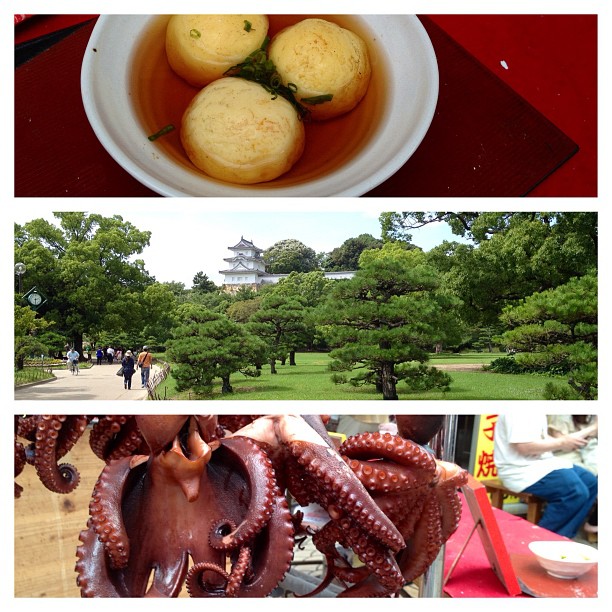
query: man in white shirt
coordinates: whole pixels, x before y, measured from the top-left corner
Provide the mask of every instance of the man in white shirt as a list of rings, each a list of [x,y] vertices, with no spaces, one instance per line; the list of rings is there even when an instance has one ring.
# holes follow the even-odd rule
[[[515,492],[529,492],[547,501],[543,515],[538,525],[566,537],[573,538],[587,518],[597,498],[598,478],[587,470],[553,454],[558,450],[568,451],[580,448],[588,442],[579,432],[555,438],[549,437],[546,415],[513,413],[498,415],[494,436],[494,460],[498,474],[505,487]]]

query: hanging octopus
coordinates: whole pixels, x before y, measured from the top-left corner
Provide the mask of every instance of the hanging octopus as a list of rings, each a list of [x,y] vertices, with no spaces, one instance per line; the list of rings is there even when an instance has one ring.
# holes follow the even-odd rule
[[[349,438],[337,452],[319,416],[273,415],[257,417],[169,416],[36,417],[16,419],[16,431],[32,445],[19,449],[16,434],[15,475],[19,475],[26,461],[33,463],[47,488],[64,493],[78,484],[76,468],[56,465],[90,422],[90,447],[106,464],[94,488],[87,527],[80,535],[76,568],[78,584],[84,597],[177,597],[183,586],[194,597],[266,597],[289,571],[296,539],[310,537],[327,559],[328,573],[312,596],[336,579],[345,588],[341,596],[392,596],[407,583],[426,570],[457,525],[461,509],[456,490],[464,482],[465,472],[455,465],[436,460],[432,453],[413,441],[389,434],[362,434]],[[327,511],[330,521],[316,532],[301,525],[301,512],[290,512],[287,494],[302,507],[315,502]],[[441,424],[440,417],[407,419],[398,417],[399,432],[425,442]],[[362,564],[355,568],[337,552],[336,544],[350,548]]]
[[[83,596],[177,596],[184,583],[192,596],[262,597],[268,595],[288,571],[293,555],[294,523],[284,494],[285,486],[311,490],[315,499],[335,517],[346,516],[378,546],[398,552],[404,545],[403,539],[332,446],[301,416],[263,416],[235,432],[221,437],[216,417],[135,417],[138,427],[150,451],[150,455],[137,455],[109,461],[97,482],[91,502],[89,528],[81,534],[76,569]],[[394,568],[396,583],[402,581],[398,568]]]
[[[455,464],[436,460],[430,452],[421,446],[400,436],[375,432],[359,434],[350,438],[340,447],[339,451],[379,506],[397,527],[405,541],[406,545],[396,557],[405,581],[410,582],[425,572],[434,560],[443,545],[457,528],[461,514],[461,504],[456,490],[467,482],[467,472]]]

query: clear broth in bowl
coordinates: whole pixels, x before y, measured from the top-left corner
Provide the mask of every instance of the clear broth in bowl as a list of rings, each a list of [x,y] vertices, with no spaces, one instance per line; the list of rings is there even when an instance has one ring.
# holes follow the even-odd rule
[[[321,17],[353,31],[364,39],[368,47],[372,66],[372,75],[367,93],[354,110],[340,117],[324,122],[307,121],[305,125],[306,135],[306,145],[303,155],[290,171],[273,181],[258,184],[267,188],[271,185],[287,186],[299,184],[325,175],[339,168],[356,155],[375,131],[380,120],[385,111],[387,90],[382,54],[378,48],[379,42],[363,20],[357,16],[341,15],[269,15],[270,26],[269,33],[270,38],[283,28],[309,17]],[[189,85],[173,72],[167,60],[165,50],[165,31],[169,16],[159,16],[142,35],[133,63],[131,93],[137,114],[142,122],[145,138],[171,123],[177,128],[154,141],[165,154],[196,174],[204,174],[189,161],[182,147],[179,134],[182,116],[188,105],[199,89]],[[257,189],[257,185],[241,186]]]

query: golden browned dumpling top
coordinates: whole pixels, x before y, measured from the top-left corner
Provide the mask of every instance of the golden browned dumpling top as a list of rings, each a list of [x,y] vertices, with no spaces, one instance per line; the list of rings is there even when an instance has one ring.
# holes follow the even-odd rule
[[[213,82],[196,95],[183,116],[181,131],[181,139],[184,149],[194,165],[212,177],[233,183],[251,184],[273,180],[288,171],[300,157],[304,148],[305,137],[303,124],[291,103],[281,96],[275,98],[259,84],[239,78],[226,77]]]
[[[264,15],[173,15],[169,20],[166,31],[166,54],[171,67],[180,76],[194,86],[202,87],[216,79],[221,78],[226,70],[241,62],[251,53],[262,46],[268,32],[268,18]]]
[[[367,46],[363,40],[354,33],[330,21],[312,18],[306,19],[284,29],[272,38],[269,50],[269,57],[274,63],[285,84],[293,83],[297,88],[296,98],[310,110],[313,119],[322,120],[338,116],[354,108],[366,93],[371,75],[371,68]],[[314,105],[304,104],[303,98],[317,98],[328,94],[332,95],[332,100]]]

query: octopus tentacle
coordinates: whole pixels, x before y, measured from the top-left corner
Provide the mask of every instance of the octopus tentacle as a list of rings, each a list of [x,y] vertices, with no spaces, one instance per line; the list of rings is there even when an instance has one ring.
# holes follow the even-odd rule
[[[35,439],[36,428],[40,415],[33,415],[20,417],[16,415],[15,430],[16,435],[34,443]]]
[[[249,571],[252,558],[252,552],[250,548],[244,545],[240,550],[238,557],[231,570],[226,588],[226,595],[229,597],[233,597],[237,596],[239,588]]]
[[[396,524],[400,532],[407,542],[413,536],[422,513],[429,496],[430,495],[424,493],[405,501],[405,505],[411,509],[411,511],[405,514]]]
[[[445,541],[451,536],[458,527],[461,515],[461,502],[457,492],[457,488],[463,486],[467,481],[467,472],[457,465],[442,461],[437,461],[440,474],[439,486],[435,489],[435,493],[438,498],[441,510],[441,524],[442,534]]]
[[[344,512],[355,520],[363,530],[369,531],[379,540],[394,551],[400,550],[404,545],[403,539],[393,524],[379,508],[369,495],[364,487],[337,453],[323,446],[297,440],[289,443],[288,448],[308,475],[315,479],[319,485],[320,501],[325,505],[332,518],[339,518]]]
[[[62,423],[57,440],[57,459],[61,458],[69,452],[78,441],[85,431],[90,420],[88,416],[84,415],[69,415],[67,416],[49,417],[52,419],[56,418]],[[43,416],[43,420],[47,417]]]
[[[22,472],[26,464],[26,457],[24,445],[19,442],[15,439],[14,448],[14,475],[15,477],[19,476]]]
[[[348,562],[345,558],[340,555],[335,545],[337,540],[339,539],[338,526],[336,522],[330,521],[323,526],[320,530],[313,535],[312,541],[315,546],[326,558],[326,574],[316,588],[310,592],[303,595],[296,595],[296,597],[313,597],[324,591],[335,578],[341,581],[354,582],[359,579],[354,572],[356,571]],[[367,568],[360,568],[369,572]]]
[[[341,521],[327,523],[313,538],[313,544],[325,555],[327,562],[327,572],[321,584],[306,596],[314,596],[323,590],[331,581],[334,577],[345,583],[353,583],[339,597],[383,597],[397,591],[403,583],[403,577],[393,557],[382,547],[358,529],[348,518]],[[344,546],[351,547],[365,566],[353,568],[339,553],[335,546],[335,542],[339,542]]]
[[[351,597],[370,598],[377,598],[388,597],[398,591],[401,586],[396,588],[385,587],[377,578],[377,577],[371,574],[361,581],[353,585],[338,595],[339,598]]]
[[[241,524],[227,533],[218,528],[211,530],[209,537],[209,542],[213,548],[222,549],[236,548],[241,546],[263,528],[272,515],[274,500],[275,477],[271,462],[267,455],[253,442],[247,438],[241,437],[234,437],[222,441],[221,448],[234,460],[245,466],[245,475],[251,496],[248,512]]]
[[[266,527],[253,541],[252,572],[250,576],[246,576],[239,590],[239,596],[250,597],[258,597],[267,596],[278,584],[289,569],[293,558],[294,538],[294,530],[291,514],[285,497],[279,488],[275,486],[274,493],[273,513]]]
[[[133,417],[118,415],[107,415],[100,418],[92,429],[89,439],[90,446],[95,455],[106,462],[133,454],[138,450],[142,450],[144,440]]]
[[[133,458],[123,458],[112,461],[105,466],[96,483],[89,506],[92,528],[103,545],[108,556],[111,567],[116,569],[127,567],[130,551],[130,544],[121,513],[121,501],[125,484],[129,474],[134,465]]]
[[[38,415],[24,416],[15,415],[15,437],[18,437],[28,441],[28,445],[23,444],[26,464],[34,465],[35,453],[35,447],[37,424],[42,417]]]
[[[407,488],[430,482],[436,474],[436,463],[433,455],[419,445],[400,436],[394,436],[389,433],[367,432],[353,436],[345,441],[339,448],[339,453],[349,459],[384,459],[409,469],[402,472],[401,469],[392,470],[390,476],[394,474],[400,484],[400,488]],[[381,462],[379,468],[383,470],[389,464]],[[354,467],[363,469],[363,463],[356,463]],[[372,481],[372,487],[376,484],[376,479],[367,478]],[[380,477],[380,472],[375,472],[376,476]]]
[[[85,430],[87,423],[87,417],[74,417],[45,415],[37,422],[34,463],[38,476],[45,487],[54,492],[63,494],[72,492],[79,484],[80,476],[75,467],[69,464],[56,465],[57,460],[69,451]]]
[[[407,542],[406,548],[398,554],[398,562],[405,580],[410,582],[423,573],[434,560],[445,541],[442,535],[440,509],[440,505],[436,496],[429,496],[426,501],[422,512],[414,528],[413,536]]]
[[[203,576],[205,572],[212,572],[221,576],[227,584],[230,579],[230,575],[218,564],[210,562],[199,562],[188,571],[185,584],[188,592],[191,597],[223,596],[215,584],[215,586],[209,585],[204,581]]]
[[[406,490],[418,486],[419,480],[416,475],[411,469],[404,466],[396,465],[390,462],[382,460],[376,461],[367,461],[351,459],[347,456],[343,457],[351,469],[368,490],[372,492],[383,492],[385,493]]]
[[[405,540],[411,537],[426,501],[431,492],[429,487],[424,486],[404,493],[396,494],[378,495],[373,498],[381,509],[393,522]]]
[[[26,455],[24,446],[19,442],[15,439],[14,458],[14,476],[15,478],[21,474],[25,466],[26,462]],[[16,482],[14,484],[14,497],[18,499],[23,491],[23,487]]]
[[[130,595],[125,591],[119,591],[109,575],[109,569],[105,561],[105,554],[104,549],[95,532],[90,518],[85,529],[79,535],[80,544],[76,550],[77,559],[75,570],[77,574],[77,585],[80,589],[82,597],[90,598],[97,597],[126,597]]]
[[[361,530],[348,518],[343,518],[340,523],[343,545],[352,548],[359,558],[370,570],[383,586],[392,590],[397,590],[403,583],[403,577],[393,555],[377,541]]]

